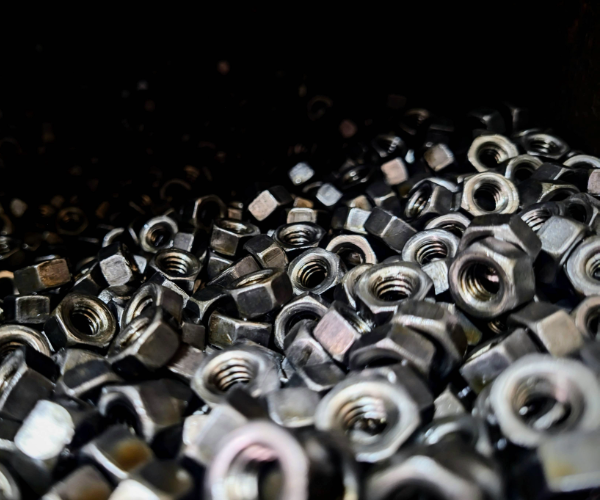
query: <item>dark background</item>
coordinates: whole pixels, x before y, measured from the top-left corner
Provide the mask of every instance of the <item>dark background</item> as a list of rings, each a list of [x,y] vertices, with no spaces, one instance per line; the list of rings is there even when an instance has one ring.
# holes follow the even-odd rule
[[[479,2],[472,6],[438,5],[432,2],[396,2],[393,8],[372,8],[368,3],[355,10],[296,4],[275,8],[200,5],[198,11],[153,12],[150,20],[144,12],[112,13],[110,23],[89,15],[63,27],[51,21],[22,29],[6,46],[1,60],[0,97],[0,197],[18,196],[47,202],[57,192],[76,204],[98,203],[113,189],[154,187],[172,177],[190,178],[190,164],[200,191],[234,192],[235,197],[256,181],[270,180],[291,163],[289,150],[313,150],[326,140],[333,150],[344,146],[338,123],[347,118],[358,126],[357,138],[388,126],[391,110],[386,104],[390,93],[407,97],[407,107],[422,106],[455,117],[475,106],[507,100],[530,107],[539,122],[551,127],[575,148],[600,155],[600,56],[600,2],[573,0],[551,0],[524,2]],[[328,95],[333,105],[319,124],[307,119],[307,104],[314,95]],[[228,61],[229,73],[218,72],[218,61]],[[330,154],[320,146],[321,156]]]

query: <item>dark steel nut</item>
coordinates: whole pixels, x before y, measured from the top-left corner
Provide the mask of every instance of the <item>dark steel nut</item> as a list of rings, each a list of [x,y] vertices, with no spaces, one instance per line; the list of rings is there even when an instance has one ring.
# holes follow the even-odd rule
[[[515,144],[505,137],[501,135],[481,135],[472,142],[467,155],[469,163],[479,172],[484,172],[488,170],[497,168],[497,166],[509,159],[517,156],[519,152]]]
[[[600,428],[600,384],[594,373],[579,362],[568,359],[556,359],[548,355],[530,354],[516,361],[499,375],[492,385],[489,395],[489,404],[500,430],[507,440],[519,446],[529,448],[538,447],[548,436],[575,432],[590,431]],[[534,410],[528,415],[528,407],[541,399],[554,402],[552,408],[543,412]]]
[[[307,292],[310,292],[317,295],[321,295],[333,288],[341,281],[344,273],[344,267],[339,256],[336,254],[320,248],[314,248],[304,252],[294,259],[289,265],[287,273],[295,294],[300,295]]]
[[[208,328],[208,340],[210,344],[220,347],[227,347],[239,342],[250,341],[263,346],[268,346],[272,332],[272,325],[269,323],[252,321],[234,318],[216,311],[209,317]]]
[[[218,405],[225,400],[228,390],[239,384],[244,384],[244,389],[252,396],[257,397],[277,389],[280,387],[278,362],[269,350],[257,345],[238,345],[210,354],[204,358],[198,368],[191,382],[191,387],[201,399],[211,406]]]
[[[314,365],[309,365],[296,369],[289,381],[288,387],[305,387],[320,394],[326,393],[330,390],[345,377],[344,372],[333,362]]]
[[[381,324],[388,320],[397,310],[400,304],[407,299],[421,300],[428,296],[432,290],[433,284],[428,275],[415,263],[399,261],[401,262],[390,262],[374,265],[364,272],[356,284],[355,291],[357,304],[360,310],[377,324]]]
[[[253,237],[260,234],[259,228],[252,224],[226,219],[219,219],[213,225],[210,240],[210,247],[215,251],[223,255],[230,256],[234,256],[238,254],[245,242],[249,240]]]
[[[167,371],[177,378],[181,379],[189,384],[198,366],[202,361],[206,355],[203,351],[190,345],[182,344],[179,349],[175,354],[166,367]]]
[[[283,186],[272,186],[267,190],[263,191],[257,196],[253,200],[248,206],[249,212],[259,221],[263,221],[282,207],[292,204],[293,200],[288,191]]]
[[[267,268],[266,269],[254,272],[240,278],[233,282],[227,289],[235,304],[239,313],[242,318],[256,318],[279,308],[288,301],[289,301],[293,294],[292,285],[288,276],[285,272],[280,270]]]
[[[457,320],[462,327],[466,335],[468,344],[472,346],[478,345],[483,336],[482,331],[475,325],[472,322],[454,303],[440,302],[438,304],[448,310],[453,317]]]
[[[530,178],[518,184],[519,199],[521,207],[526,208],[534,204],[553,201],[556,202],[561,201],[574,194],[579,193],[579,189],[575,185],[568,183],[556,181],[543,181],[534,178]]]
[[[217,195],[207,195],[196,199],[188,201],[184,206],[182,210],[182,220],[193,227],[202,229],[209,230],[215,218],[223,218],[227,217],[227,207],[223,201]]]
[[[98,298],[87,295],[71,293],[62,300],[53,312],[44,326],[44,330],[54,348],[58,350],[63,347],[81,346],[87,348],[104,349],[108,346],[116,331],[117,323],[114,317],[106,305]]]
[[[565,215],[566,211],[563,202],[543,202],[545,203],[534,204],[521,211],[519,214],[523,220],[533,231],[537,233],[544,223],[554,215]]]
[[[475,241],[491,236],[495,238],[517,246],[535,260],[541,250],[542,245],[539,237],[518,214],[513,215],[505,214],[492,214],[475,217],[469,226],[465,231],[461,239],[458,251],[462,251]]]
[[[582,301],[579,304],[571,313],[576,326],[585,338],[593,339],[597,338],[599,327],[598,321],[600,318],[600,296],[592,296],[586,298]]]
[[[139,279],[140,275],[136,261],[125,245],[119,242],[114,243],[102,248],[98,254],[98,262],[105,280],[109,286],[120,286],[130,284]]]
[[[189,299],[186,305],[186,312],[193,321],[198,323],[207,325],[211,314],[218,308],[228,309],[231,299],[226,290],[218,286],[207,286],[199,290],[192,296]]]
[[[394,322],[390,322],[377,328],[361,337],[354,346],[349,359],[349,368],[353,370],[362,369],[372,366],[377,366],[384,363],[391,364],[402,362],[408,364],[428,379],[432,368],[436,351],[435,345],[422,335],[411,329]]]
[[[145,252],[154,253],[172,246],[173,240],[178,231],[178,224],[170,217],[162,215],[151,219],[146,222],[141,229],[138,236],[141,249]]]
[[[60,377],[56,383],[55,394],[59,396],[65,396],[73,398],[90,399],[94,399],[103,387],[110,384],[118,384],[124,381],[111,368],[110,364],[101,358],[97,360],[91,360],[78,365],[67,371]]]
[[[136,317],[140,315],[145,309],[152,306],[163,309],[179,323],[182,317],[183,301],[182,297],[173,291],[158,284],[154,283],[146,283],[139,288],[128,303],[123,313],[121,325],[126,326]]]
[[[570,217],[578,221],[586,224],[594,231],[596,231],[600,225],[600,202],[588,194],[586,193],[579,193],[571,196],[562,202],[565,208],[565,213]]]
[[[530,155],[524,154],[513,157],[506,161],[501,167],[501,171],[505,177],[509,179],[516,184],[531,177],[542,164],[540,159]]]
[[[282,307],[275,320],[274,325],[274,337],[275,345],[280,349],[284,349],[284,341],[293,326],[303,319],[309,319],[317,322],[327,311],[328,307],[328,303],[318,295],[308,292],[295,297]]]
[[[422,267],[432,262],[448,258],[453,258],[456,254],[459,247],[459,238],[447,231],[442,229],[429,229],[417,233],[407,241],[402,251],[402,260],[409,262],[414,262],[418,264]]]
[[[579,348],[583,344],[584,338],[567,311],[555,305],[544,302],[532,302],[523,308],[511,314],[508,319],[509,323],[525,327],[531,332],[536,343],[553,356],[566,356]]]
[[[92,498],[95,500],[108,500],[111,495],[112,487],[100,472],[91,466],[84,466],[77,469],[65,478],[55,484],[42,498],[42,500],[86,500]]]
[[[402,213],[400,200],[393,189],[383,181],[377,180],[369,185],[366,189],[365,193],[370,201],[372,201],[373,205],[380,207],[392,213],[399,215]]]
[[[363,226],[370,215],[371,211],[353,207],[338,207],[334,212],[331,224],[332,229],[339,231],[343,230],[358,234],[367,234],[367,232]]]
[[[288,266],[288,261],[286,253],[282,247],[272,237],[265,235],[257,235],[248,240],[244,245],[244,250],[251,254],[263,268],[271,268],[284,269]]]
[[[301,368],[307,366],[317,365],[332,362],[331,358],[320,343],[314,338],[313,333],[315,322],[309,319],[305,319],[298,322],[285,337],[284,350],[287,362],[291,364],[294,368]]]
[[[600,282],[597,277],[600,266],[600,236],[592,236],[582,241],[580,245],[576,247],[567,260],[565,268],[566,275],[577,293],[581,296],[600,295]]]
[[[0,362],[20,345],[27,345],[39,352],[47,356],[51,356],[53,349],[48,340],[44,334],[30,327],[12,324],[0,325]]]
[[[405,244],[412,236],[416,234],[416,230],[408,223],[376,206],[372,211],[364,226],[367,232],[380,240],[393,250],[397,252],[401,252]]]
[[[297,428],[306,427],[314,425],[314,419],[315,411],[320,399],[319,395],[308,388],[300,387],[291,387],[269,393],[264,397],[268,409],[269,417],[277,424],[283,427],[290,428]]]
[[[318,247],[325,235],[325,230],[321,227],[314,223],[303,222],[288,224],[281,226],[275,231],[274,236],[275,241],[281,245],[287,253],[294,256],[310,248]]]
[[[208,278],[212,280],[233,264],[233,260],[220,255],[213,251],[209,249],[207,254],[206,269],[206,273]]]
[[[294,185],[298,186],[303,184],[307,182],[313,178],[315,172],[309,164],[304,162],[299,162],[293,167],[288,171],[288,176]]]
[[[120,326],[124,326],[122,321],[124,312],[127,305],[137,290],[136,288],[128,285],[123,286],[113,286],[105,288],[98,296],[99,299],[107,305],[109,309],[117,320]]]
[[[533,260],[515,245],[489,237],[475,242],[458,255],[450,268],[449,280],[451,293],[457,305],[465,312],[476,317],[487,318],[495,318],[533,299],[535,292],[533,269]]]
[[[24,324],[36,324],[43,323],[47,320],[51,310],[50,301],[50,297],[42,295],[24,295],[14,296],[4,297],[3,309],[7,320],[11,320],[17,323]]]
[[[345,265],[349,269],[362,264],[376,264],[378,260],[375,252],[366,238],[358,235],[340,235],[331,239],[326,248],[327,251],[337,254]]]
[[[313,335],[331,356],[335,360],[339,362],[345,363],[353,347],[360,338],[363,335],[371,330],[369,324],[359,317],[353,309],[346,305],[338,301],[334,301],[329,308],[327,312],[318,322],[314,328]]]
[[[355,290],[356,284],[358,280],[362,275],[372,264],[361,264],[354,267],[345,273],[341,281],[334,290],[334,299],[349,305],[354,309],[357,309]]]
[[[471,222],[471,220],[461,213],[456,212],[443,215],[441,215],[430,220],[425,226],[424,230],[433,229],[443,229],[453,234],[460,239]]]
[[[516,360],[528,354],[537,353],[536,346],[529,337],[525,329],[519,328],[508,335],[493,339],[480,346],[467,357],[460,369],[460,373],[474,391],[478,393]]]
[[[417,220],[426,221],[437,216],[446,214],[453,209],[453,192],[449,190],[447,185],[443,185],[436,179],[424,179],[414,185],[408,194],[408,199],[405,210],[405,216],[410,220]]]
[[[81,364],[85,363],[92,360],[101,360],[102,356],[89,350],[76,348],[64,348],[55,353],[52,358],[58,369],[58,373],[61,375]]]
[[[219,274],[207,283],[208,286],[228,287],[236,280],[261,269],[260,265],[252,255],[248,255],[241,258],[227,267]]]
[[[525,134],[521,137],[521,143],[527,154],[541,157],[552,160],[560,160],[570,149],[568,145],[561,139],[546,133],[531,133]]]
[[[110,478],[112,482],[116,483],[128,478],[135,469],[153,459],[153,453],[149,446],[141,439],[136,436],[123,424],[110,427],[99,436],[84,446],[80,451],[80,456],[87,462],[91,462]]]
[[[514,184],[510,180],[499,174],[492,172],[482,172],[466,179],[463,185],[463,189],[461,197],[460,206],[463,210],[474,216],[486,215],[491,213],[496,214],[511,214],[516,212],[519,208],[519,192]]]
[[[443,259],[439,260],[436,260],[425,265],[421,269],[427,274],[433,283],[435,296],[443,294],[449,290],[449,283],[448,279],[449,269],[454,259]]]
[[[206,245],[201,231],[197,229],[189,229],[185,231],[179,230],[173,239],[173,248],[180,249],[195,254],[203,261],[202,255],[205,255],[206,249]]]
[[[58,258],[46,261],[30,266],[19,269],[14,274],[14,282],[20,293],[24,295],[56,288],[71,282],[71,275],[66,260]]]
[[[198,258],[192,254],[179,249],[167,248],[157,252],[149,263],[150,267],[181,288],[186,292],[190,293],[194,291],[195,282],[201,270],[202,266]]]
[[[134,318],[114,339],[107,354],[107,358],[115,371],[127,377],[134,377],[152,372],[166,365],[180,346],[180,337],[170,324],[168,315],[161,307],[150,307]]]

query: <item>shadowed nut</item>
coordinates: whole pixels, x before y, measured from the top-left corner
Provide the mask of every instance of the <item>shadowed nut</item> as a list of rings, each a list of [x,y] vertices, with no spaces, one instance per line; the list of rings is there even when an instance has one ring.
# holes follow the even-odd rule
[[[579,189],[575,185],[558,181],[546,181],[535,178],[530,178],[518,184],[518,187],[520,203],[521,207],[526,208],[534,204],[551,201],[556,202],[562,201],[572,195],[579,193]]]
[[[253,224],[227,219],[218,219],[213,225],[210,240],[210,247],[215,251],[223,255],[230,256],[234,256],[238,254],[245,242],[256,235],[260,234],[259,228]]]
[[[0,325],[0,362],[21,345],[27,345],[39,352],[47,356],[51,356],[53,350],[48,340],[44,334],[30,327],[12,324]]]
[[[178,231],[178,227],[176,222],[168,216],[158,216],[149,220],[144,224],[139,233],[139,243],[142,250],[151,253],[155,253],[160,250],[165,249],[171,246],[174,238]]]
[[[267,394],[264,398],[268,409],[269,417],[277,424],[283,427],[290,428],[300,428],[314,425],[314,416],[316,408],[320,400],[319,395],[307,388],[301,387],[289,387]]]
[[[450,269],[449,277],[451,294],[457,304],[463,311],[476,317],[487,318],[494,318],[517,307],[531,300],[535,294],[533,266],[533,261],[528,255],[512,244],[489,237],[475,242],[462,252],[458,254]]]
[[[504,163],[500,172],[504,174],[504,176],[516,184],[532,176],[538,168],[542,165],[542,161],[540,159],[530,155],[524,154],[513,157]]]
[[[442,229],[451,233],[460,238],[461,238],[469,224],[470,226],[471,220],[462,213],[456,212],[438,216],[432,219],[425,225],[425,229]]]
[[[133,319],[114,339],[107,354],[107,358],[114,370],[128,377],[134,377],[154,371],[167,364],[177,350],[180,344],[179,336],[169,322],[168,314],[160,307],[151,307]]]
[[[308,292],[318,295],[320,295],[335,287],[341,280],[345,270],[341,261],[340,257],[336,254],[320,248],[314,248],[304,252],[294,259],[289,265],[287,272],[295,294],[298,295]]]
[[[326,393],[330,390],[345,377],[345,373],[333,362],[311,365],[307,365],[303,367],[296,368],[286,387],[305,387],[320,394]]]
[[[93,360],[77,365],[63,374],[56,383],[55,394],[75,398],[88,399],[95,399],[98,394],[103,387],[109,384],[114,384],[123,383],[123,379],[116,374],[111,368],[110,364],[103,359]]]
[[[395,186],[404,182],[408,180],[409,176],[408,171],[404,162],[401,158],[397,158],[389,161],[381,165],[380,169],[384,177],[386,183],[391,186]]]
[[[397,450],[412,434],[418,427],[421,421],[418,406],[409,393],[401,384],[393,384],[381,377],[376,376],[354,375],[337,384],[320,402],[315,413],[315,426],[320,430],[341,432],[347,435],[356,458],[360,462],[375,463],[392,456]]]
[[[401,252],[406,242],[417,232],[410,224],[378,207],[375,207],[371,212],[371,214],[365,223],[365,228],[368,233],[380,240],[393,250],[397,252]]]
[[[293,200],[288,191],[283,186],[272,186],[267,190],[263,191],[256,196],[248,206],[249,211],[258,221],[262,221],[266,219],[277,211],[282,207],[292,204]]]
[[[549,355],[531,354],[519,359],[501,373],[492,385],[489,395],[489,404],[500,429],[507,440],[519,446],[530,448],[538,446],[549,436],[575,431],[590,431],[600,428],[600,385],[594,373],[582,364],[574,360],[553,358]]]
[[[433,283],[427,274],[421,270],[417,264],[409,262],[389,262],[375,265],[364,272],[358,281],[355,288],[356,299],[359,309],[376,323],[381,324],[388,320],[397,310],[402,301],[409,299],[419,300],[423,299],[432,291]]]
[[[141,314],[145,309],[153,306],[162,308],[179,323],[181,321],[183,304],[183,300],[180,295],[169,289],[154,283],[146,283],[137,290],[127,305],[123,313],[121,324],[123,327],[129,324],[133,319]]]
[[[116,242],[101,249],[98,254],[98,262],[106,283],[110,286],[118,286],[130,284],[136,281],[140,276],[139,270],[136,262],[133,256],[122,242]]]
[[[47,320],[51,310],[51,302],[49,296],[41,295],[12,295],[4,298],[3,303],[3,307],[6,319],[17,323],[26,324],[38,324],[43,323]]]
[[[443,185],[436,179],[426,179],[417,182],[409,192],[405,210],[405,216],[411,220],[427,220],[437,216],[446,214],[452,210],[453,204],[453,192]]]
[[[364,237],[357,235],[340,235],[331,239],[326,248],[327,251],[337,254],[345,265],[349,269],[362,264],[377,264],[377,257],[368,240]]]
[[[521,137],[521,143],[527,154],[552,160],[558,160],[564,156],[570,149],[568,145],[560,138],[544,133],[529,133],[531,134],[526,134]]]
[[[197,228],[209,230],[215,218],[223,218],[227,217],[227,207],[223,201],[216,195],[206,195],[193,200],[188,201],[184,206],[182,210],[182,219],[185,223]]]
[[[467,212],[474,216],[484,215],[492,213],[499,214],[511,214],[516,212],[519,208],[519,193],[516,187],[510,180],[499,174],[492,172],[485,172],[471,176],[465,180],[461,197],[461,202],[460,207]]]
[[[284,271],[268,268],[266,269],[254,272],[235,280],[227,289],[235,304],[239,313],[242,318],[255,318],[277,309],[287,302],[292,297],[293,293],[292,285],[288,276]]]
[[[263,346],[268,346],[272,331],[272,326],[270,323],[250,321],[231,317],[216,311],[211,314],[208,324],[208,339],[210,344],[221,347],[227,347],[239,342],[250,341]]]
[[[341,281],[334,290],[334,299],[349,305],[354,309],[357,309],[355,294],[355,288],[358,280],[367,269],[369,269],[372,264],[361,264],[351,269],[345,273]]]
[[[54,484],[52,488],[42,497],[42,500],[84,500],[92,498],[94,500],[108,500],[111,495],[112,487],[102,474],[93,467],[88,465],[79,468],[60,481]]]
[[[577,328],[586,338],[595,339],[599,333],[600,322],[600,296],[591,296],[583,300],[571,313]]]
[[[285,338],[291,330],[293,326],[303,319],[309,319],[317,322],[327,311],[328,307],[328,303],[318,295],[308,292],[295,297],[282,307],[275,320],[274,325],[275,336],[274,340],[277,347],[283,350]]]
[[[287,256],[283,248],[272,237],[265,235],[257,235],[248,240],[244,245],[244,250],[251,254],[263,268],[270,268],[285,269],[288,264]]]
[[[79,346],[89,348],[102,349],[107,348],[115,333],[117,324],[114,317],[106,305],[98,298],[87,295],[72,293],[64,298],[53,312],[44,326],[44,330],[55,350],[65,347]]]
[[[243,384],[245,389],[251,396],[256,397],[274,390],[278,389],[280,385],[278,364],[270,351],[259,346],[237,345],[214,353],[204,358],[197,370],[191,382],[191,387],[202,400],[212,406],[220,404],[225,398],[229,389],[239,384]]]
[[[286,361],[296,368],[300,368],[307,366],[317,365],[331,362],[331,358],[320,343],[314,338],[313,333],[315,322],[309,319],[305,319],[300,321],[293,327],[285,338],[284,349]]]
[[[15,285],[21,294],[28,294],[47,290],[61,286],[70,282],[71,276],[67,263],[65,259],[52,259],[30,266],[19,269],[14,272],[14,281]]]
[[[194,255],[188,252],[179,249],[171,248],[167,248],[156,253],[150,262],[149,266],[188,293],[193,291],[196,279],[201,270],[202,266],[198,258]]]
[[[467,156],[469,162],[477,171],[482,172],[496,168],[502,163],[509,159],[517,156],[519,152],[515,144],[505,137],[501,135],[483,135],[476,138],[472,143],[468,151]]]
[[[422,231],[414,235],[411,239],[407,241],[402,251],[402,260],[409,262],[414,262],[423,266],[435,261],[447,258],[453,258],[457,252],[459,245],[459,238],[449,232],[442,229],[431,229]]]
[[[325,235],[325,230],[317,224],[309,222],[300,222],[298,223],[286,224],[280,227],[275,231],[274,236],[275,241],[281,245],[288,255],[294,256],[310,248],[318,247]]]
[[[600,295],[600,236],[593,236],[586,239],[578,246],[574,250],[567,260],[565,268],[566,275],[577,293],[581,296],[585,296]]]

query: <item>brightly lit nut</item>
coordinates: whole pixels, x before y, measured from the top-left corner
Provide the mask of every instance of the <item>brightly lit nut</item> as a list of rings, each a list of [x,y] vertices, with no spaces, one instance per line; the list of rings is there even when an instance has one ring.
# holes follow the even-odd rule
[[[309,222],[299,222],[284,225],[277,228],[274,234],[274,238],[285,250],[289,257],[293,257],[310,248],[318,247],[326,233],[324,229],[315,223]]]
[[[506,336],[495,338],[481,345],[468,356],[460,369],[460,373],[474,391],[478,393],[516,360],[528,354],[537,353],[536,346],[529,337],[525,329],[519,328]]]
[[[347,362],[347,358],[352,348],[360,338],[363,335],[371,330],[370,326],[363,320],[358,315],[355,311],[348,306],[338,301],[334,301],[327,312],[318,322],[313,331],[313,335],[331,356],[335,360],[339,362]]]
[[[433,179],[425,179],[416,183],[408,194],[408,198],[405,210],[405,216],[411,220],[419,220],[424,221],[433,218],[437,216],[446,214],[452,210],[453,206],[453,192],[445,185],[434,177]]]
[[[47,356],[51,356],[53,349],[45,334],[33,328],[22,325],[10,324],[0,326],[0,362],[13,351],[21,345],[27,345],[39,352]]]
[[[553,304],[539,301],[531,303],[519,310],[512,313],[507,320],[509,324],[525,327],[530,331],[535,341],[546,351],[554,356],[565,356],[575,351],[583,344],[584,338],[575,324],[574,320],[567,311]]]
[[[279,308],[288,301],[289,301],[293,294],[293,290],[292,285],[288,276],[284,271],[270,268],[251,273],[236,280],[226,289],[232,298],[237,308],[238,312],[242,318],[256,318]]]
[[[524,134],[521,138],[521,143],[527,154],[538,157],[542,157],[551,160],[560,160],[570,149],[568,145],[561,139],[546,133],[531,133],[529,134]]]
[[[381,165],[380,168],[383,175],[386,183],[391,186],[395,186],[404,182],[409,178],[409,174],[406,166],[404,162],[401,158],[396,158]]]
[[[319,219],[322,212],[313,208],[309,207],[295,207],[290,209],[287,209],[286,222],[288,224],[300,223],[305,222],[318,224]]]
[[[239,345],[215,352],[204,358],[197,370],[191,382],[191,387],[202,400],[212,406],[217,405],[224,400],[229,389],[239,384],[243,384],[244,388],[250,395],[257,397],[279,388],[280,384],[278,363],[269,350],[259,346]]]
[[[433,283],[427,274],[421,270],[417,264],[409,262],[388,262],[372,266],[364,272],[356,284],[355,290],[357,305],[362,312],[378,324],[384,323],[395,313],[402,302],[408,299],[421,300],[428,296],[433,287]]]
[[[353,370],[362,369],[372,366],[379,366],[383,364],[406,363],[428,378],[433,365],[436,348],[427,338],[411,329],[394,322],[390,322],[377,328],[361,337],[354,346],[349,359],[349,368]]]
[[[314,338],[313,333],[315,322],[311,320],[305,319],[300,321],[293,327],[285,338],[284,346],[284,350],[287,362],[291,363],[295,368],[301,368],[307,366],[317,365],[331,362],[331,358],[320,343]]]
[[[179,336],[170,323],[168,314],[161,307],[150,307],[141,314],[135,317],[114,339],[107,354],[107,359],[118,373],[128,377],[134,377],[155,371],[167,364],[179,347],[180,343]]]
[[[149,267],[156,272],[161,274],[167,279],[188,293],[191,293],[194,289],[194,285],[202,266],[198,258],[193,254],[179,249],[171,248],[167,248],[157,252],[149,263]]]
[[[397,252],[401,252],[405,244],[417,231],[410,224],[390,213],[376,206],[371,212],[371,214],[365,223],[365,227],[366,231],[389,247]]]
[[[502,372],[492,385],[489,395],[489,404],[502,433],[508,440],[516,445],[528,448],[536,447],[551,435],[556,435],[576,431],[590,431],[600,428],[600,384],[594,373],[582,364],[574,360],[554,358],[548,355],[530,354],[519,359]]]
[[[459,238],[461,238],[469,224],[470,226],[471,220],[462,213],[456,212],[438,216],[432,219],[426,224],[424,229],[443,229],[453,234]]]
[[[501,135],[483,135],[476,138],[472,143],[469,149],[467,156],[469,162],[477,171],[482,172],[496,168],[502,163],[509,159],[517,156],[519,152],[515,144],[505,137]]]
[[[212,345],[224,348],[239,342],[250,341],[263,346],[268,346],[272,332],[272,327],[271,323],[245,320],[231,317],[218,311],[214,311],[211,315],[208,322],[208,342]]]
[[[258,221],[262,221],[274,214],[284,206],[292,204],[293,200],[288,191],[283,186],[273,186],[268,189],[258,194],[247,207],[249,211]]]
[[[288,266],[288,261],[286,253],[282,247],[274,239],[267,235],[257,235],[248,240],[244,245],[244,250],[251,254],[263,268],[273,268],[284,269]]]
[[[505,162],[501,167],[500,172],[504,174],[504,176],[516,184],[532,176],[535,171],[542,165],[542,161],[540,159],[530,155],[523,154],[512,158]]]
[[[135,282],[140,276],[139,270],[136,262],[133,256],[125,245],[119,241],[102,248],[98,254],[98,262],[104,278],[109,286],[117,286],[126,285]]]
[[[357,235],[348,235],[346,234],[337,236],[331,239],[326,248],[327,251],[332,252],[340,256],[342,261],[349,270],[357,265],[366,264],[377,264],[377,256],[370,243],[365,237]]]
[[[72,347],[77,346],[94,349],[104,349],[108,346],[116,331],[117,323],[114,317],[106,305],[96,297],[75,293],[71,293],[64,298],[53,312],[44,326],[44,330],[53,347],[57,350],[63,347]]]
[[[593,236],[586,239],[578,246],[574,250],[566,262],[565,271],[568,278],[576,292],[581,296],[587,296],[600,295],[600,236]]]
[[[356,234],[368,234],[363,226],[370,215],[370,211],[355,207],[342,206],[337,208],[334,212],[331,222],[331,228],[335,231],[340,231],[344,230]]]
[[[328,303],[318,295],[308,292],[295,297],[282,307],[275,320],[274,325],[274,338],[275,344],[278,348],[283,349],[285,339],[295,324],[304,319],[309,319],[317,322],[328,311]]]
[[[42,500],[84,500],[90,498],[97,500],[108,500],[111,495],[112,487],[102,474],[93,467],[88,465],[80,467],[66,477],[54,484],[52,488],[42,497]]]
[[[178,231],[178,225],[173,219],[167,216],[158,216],[149,220],[144,224],[139,233],[139,243],[142,250],[149,253],[155,253],[162,249],[165,249],[171,246],[174,238]]]
[[[435,261],[448,258],[452,258],[456,255],[459,245],[459,238],[447,231],[442,229],[430,229],[419,232],[407,241],[402,251],[402,260],[409,262],[414,262],[423,267],[428,264]]]
[[[133,470],[141,465],[150,461],[153,457],[153,452],[145,442],[134,434],[124,425],[116,425],[110,427],[99,436],[84,446],[80,452],[80,456],[87,462],[91,462],[100,469],[114,482],[118,482],[128,478]]]
[[[484,215],[492,213],[497,214],[511,214],[516,212],[519,208],[519,193],[516,187],[510,180],[499,174],[492,172],[482,172],[466,179],[463,185],[460,205],[463,210],[474,216]]]
[[[420,424],[421,420],[418,406],[409,393],[401,384],[393,384],[381,377],[374,376],[354,375],[339,383],[320,401],[315,414],[315,424],[318,430],[341,432],[347,434],[357,461],[373,463],[379,462],[393,455],[403,443],[407,441]]]
[[[475,242],[462,252],[458,254],[450,269],[449,277],[451,294],[458,306],[467,313],[476,317],[487,318],[494,318],[517,307],[531,300],[535,294],[533,266],[533,261],[528,255],[517,247],[509,243],[489,237]]]
[[[469,226],[465,231],[460,241],[459,252],[462,251],[475,241],[491,236],[496,239],[511,243],[518,247],[526,253],[533,259],[537,257],[541,249],[541,242],[538,236],[518,214],[511,215],[507,214],[489,214],[475,217]]]
[[[572,316],[579,331],[587,338],[593,339],[596,338],[599,332],[600,308],[600,296],[592,296],[584,299],[578,305],[571,313]]]
[[[299,162],[288,171],[288,176],[294,185],[298,186],[303,184],[307,182],[314,176],[315,172],[311,166],[307,163],[303,162]]]
[[[435,144],[425,151],[423,158],[429,167],[436,172],[440,171],[454,163],[454,154],[446,144]]]
[[[169,289],[154,283],[146,283],[140,287],[132,297],[124,310],[121,322],[122,327],[128,325],[133,319],[141,314],[147,307],[159,307],[163,309],[178,322],[181,322],[183,304],[183,300],[180,295]]]
[[[52,259],[30,266],[22,268],[14,272],[14,283],[21,294],[28,294],[36,292],[40,292],[61,286],[68,283],[71,279],[71,275],[67,263],[65,259]]]
[[[210,247],[215,251],[223,255],[230,256],[234,256],[238,254],[245,242],[256,235],[260,234],[259,228],[253,224],[227,219],[218,219],[213,225],[210,240]]]
[[[338,254],[319,248],[314,248],[304,252],[290,262],[287,272],[295,294],[300,295],[307,292],[310,292],[317,295],[321,295],[334,288],[341,280],[344,274],[345,269]]]

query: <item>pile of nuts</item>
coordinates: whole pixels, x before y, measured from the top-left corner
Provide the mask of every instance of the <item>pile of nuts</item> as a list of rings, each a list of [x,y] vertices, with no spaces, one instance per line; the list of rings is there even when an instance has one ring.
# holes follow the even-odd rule
[[[407,111],[396,131],[356,142],[343,161],[327,173],[303,160],[289,168],[287,184],[268,186],[242,201],[229,201],[212,194],[143,205],[135,203],[96,228],[78,207],[62,208],[57,236],[77,251],[65,257],[49,232],[19,240],[12,236],[11,217],[2,213],[0,284],[3,299],[0,332],[0,498],[89,499],[338,500],[546,498],[563,494],[587,494],[600,487],[600,184],[600,159],[574,151],[550,131],[522,127],[522,108],[472,110],[460,131],[422,108]]]

